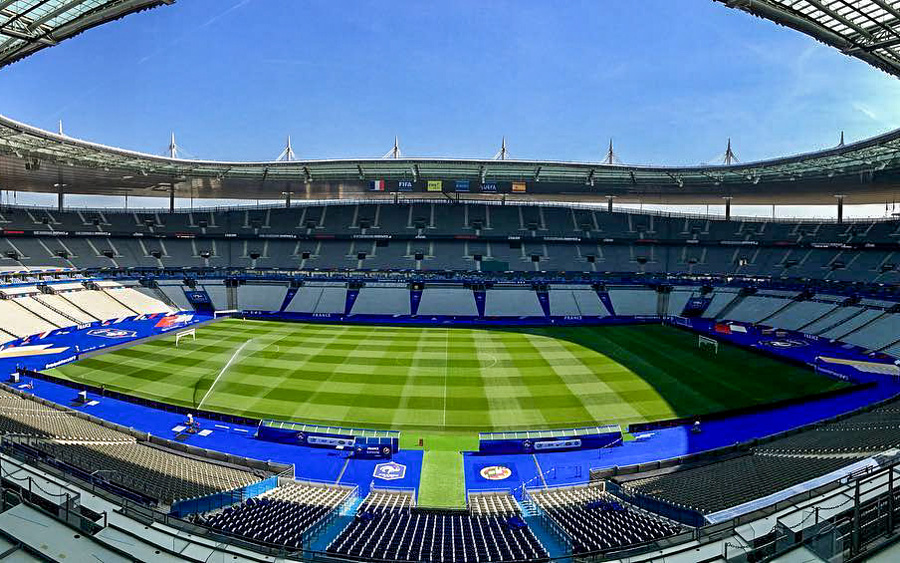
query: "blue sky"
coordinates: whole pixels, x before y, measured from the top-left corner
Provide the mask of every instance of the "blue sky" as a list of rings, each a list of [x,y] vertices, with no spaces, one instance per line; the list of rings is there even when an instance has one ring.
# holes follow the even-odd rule
[[[299,158],[382,156],[397,135],[406,156],[492,157],[505,134],[512,157],[600,161],[611,136],[622,162],[645,164],[694,164],[714,161],[730,136],[739,159],[748,161],[823,148],[837,143],[841,129],[851,141],[900,127],[900,82],[803,35],[705,0],[502,1],[414,1],[180,0],[174,5],[138,14],[98,28],[0,71],[0,113],[49,130],[62,118],[68,135],[151,153],[163,153],[173,129],[188,157],[267,161],[278,155],[289,133]]]

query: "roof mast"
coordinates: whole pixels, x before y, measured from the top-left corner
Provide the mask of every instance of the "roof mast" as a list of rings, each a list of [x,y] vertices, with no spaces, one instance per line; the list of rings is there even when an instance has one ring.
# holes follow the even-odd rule
[[[290,162],[296,160],[296,155],[292,148],[291,137],[292,136],[288,135],[286,140],[286,144],[283,150],[276,159],[276,161],[283,162]]]

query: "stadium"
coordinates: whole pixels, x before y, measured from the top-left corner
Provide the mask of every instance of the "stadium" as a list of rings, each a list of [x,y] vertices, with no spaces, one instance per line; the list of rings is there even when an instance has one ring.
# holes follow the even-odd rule
[[[896,560],[900,505],[900,214],[867,219],[846,217],[844,205],[887,204],[900,192],[900,130],[818,151],[745,163],[736,161],[729,143],[723,163],[694,166],[638,166],[617,162],[611,142],[604,162],[511,159],[504,137],[495,159],[404,157],[397,139],[385,158],[299,159],[288,142],[279,160],[268,162],[182,159],[173,135],[167,157],[113,147],[0,116],[0,184],[6,191],[52,197],[56,205],[0,204],[0,561],[264,561],[505,562],[546,561],[711,562]],[[900,79],[900,0],[754,0],[711,3],[730,17],[756,16],[753,23],[807,36]],[[172,0],[0,0],[0,73],[71,45],[67,40],[175,7]],[[737,216],[731,205],[834,206],[831,219]],[[81,208],[68,203],[80,196],[152,198],[168,203],[160,208]],[[642,204],[723,206],[722,215],[643,209]],[[244,203],[194,206],[194,200],[236,200]]]

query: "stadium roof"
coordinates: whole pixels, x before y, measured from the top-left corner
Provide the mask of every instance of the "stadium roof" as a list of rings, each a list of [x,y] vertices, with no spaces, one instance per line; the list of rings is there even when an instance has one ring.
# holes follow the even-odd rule
[[[0,188],[39,192],[56,192],[61,186],[66,193],[109,195],[165,195],[173,184],[178,197],[278,199],[288,190],[298,199],[368,196],[370,180],[411,180],[421,186],[427,180],[469,180],[475,182],[527,182],[527,197],[562,200],[591,200],[614,194],[622,202],[718,203],[726,195],[747,203],[832,203],[836,194],[847,195],[849,203],[881,203],[894,200],[900,189],[900,131],[823,151],[752,163],[682,167],[633,166],[578,162],[440,158],[344,159],[261,162],[233,162],[190,160],[157,156],[105,146],[38,129],[0,116]]]
[[[0,0],[0,67],[8,65],[46,47],[51,46],[91,28],[135,12],[165,4],[172,4],[176,0]]]
[[[900,76],[900,0],[715,0],[729,6],[795,29],[895,76]]]
[[[900,189],[900,131],[823,151],[751,163],[681,167],[629,166],[599,163],[441,158],[354,159],[271,162],[222,162],[168,158],[104,146],[37,129],[0,116],[0,188],[24,191],[116,195],[164,195],[174,189],[176,196],[239,199],[278,199],[289,191],[295,198],[372,197],[382,195],[367,191],[370,180],[414,180],[421,192],[424,181],[527,182],[526,196],[519,192],[511,196],[563,200],[589,200],[615,195],[619,202],[672,203],[719,203],[721,197],[733,197],[741,203],[813,204],[834,202],[834,195],[846,195],[849,203],[880,203],[897,200]],[[740,9],[796,29],[890,73],[900,76],[900,0],[716,0],[736,9]],[[0,0],[0,67],[102,23],[175,0]]]

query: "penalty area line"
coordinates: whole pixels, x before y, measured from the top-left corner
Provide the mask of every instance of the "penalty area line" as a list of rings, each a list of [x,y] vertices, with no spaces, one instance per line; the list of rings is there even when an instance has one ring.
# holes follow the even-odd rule
[[[226,364],[219,373],[213,382],[213,383],[196,407],[199,410],[202,405],[222,376],[227,370],[238,355],[243,349],[246,345],[250,343],[253,339],[249,339],[242,344],[235,352]]]

